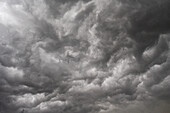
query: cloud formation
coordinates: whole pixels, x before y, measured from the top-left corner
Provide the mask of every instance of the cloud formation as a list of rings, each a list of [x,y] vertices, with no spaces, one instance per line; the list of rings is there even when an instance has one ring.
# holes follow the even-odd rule
[[[169,106],[170,98],[170,73],[169,69],[170,65],[170,37],[169,33],[170,27],[169,19],[170,15],[168,10],[170,3],[168,0],[159,1],[159,0],[104,0],[106,1],[98,0],[36,0],[1,0],[0,5],[0,77],[0,112],[9,113],[71,113],[161,113],[168,113],[170,110]]]

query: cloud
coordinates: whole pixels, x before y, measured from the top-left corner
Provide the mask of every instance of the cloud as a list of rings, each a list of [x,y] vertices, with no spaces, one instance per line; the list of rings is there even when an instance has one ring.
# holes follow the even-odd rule
[[[170,74],[169,70],[170,60],[169,47],[170,49],[169,20],[169,11],[167,10],[170,4],[168,0],[161,1],[155,0],[145,1],[147,0],[140,0],[136,1],[132,0],[108,0],[104,1],[100,0],[73,0],[69,1],[53,0],[35,0],[31,1],[25,0],[20,1],[12,0],[2,0],[0,3],[0,75],[0,112],[11,113],[17,113],[23,111],[27,113],[105,113],[139,113],[150,112],[159,113],[161,112],[168,113],[169,109],[168,105],[170,101],[169,96],[170,93],[169,88]]]

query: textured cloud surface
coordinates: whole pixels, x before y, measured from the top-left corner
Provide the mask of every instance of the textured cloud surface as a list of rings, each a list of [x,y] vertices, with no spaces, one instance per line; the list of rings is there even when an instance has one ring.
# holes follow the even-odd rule
[[[170,4],[170,0],[92,0],[1,0],[0,3],[0,113],[170,113],[170,50],[170,14],[169,10]]]

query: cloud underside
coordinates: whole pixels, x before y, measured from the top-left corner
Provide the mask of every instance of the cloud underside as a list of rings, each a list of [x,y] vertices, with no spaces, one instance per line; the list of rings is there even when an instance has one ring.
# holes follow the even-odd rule
[[[167,0],[158,1],[160,0],[104,0],[64,0],[1,0],[0,3],[0,90],[0,112],[9,113],[91,113],[168,113],[170,110],[169,106],[170,100],[170,54],[169,50],[170,46],[170,37],[169,33],[170,29],[170,11],[169,13],[170,2]]]

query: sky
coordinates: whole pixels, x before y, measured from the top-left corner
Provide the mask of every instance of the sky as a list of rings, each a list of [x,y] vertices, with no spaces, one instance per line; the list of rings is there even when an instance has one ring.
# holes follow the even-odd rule
[[[169,9],[170,5],[170,0],[79,0],[1,0],[0,3],[0,113],[169,113],[170,109],[170,27],[170,13]]]

